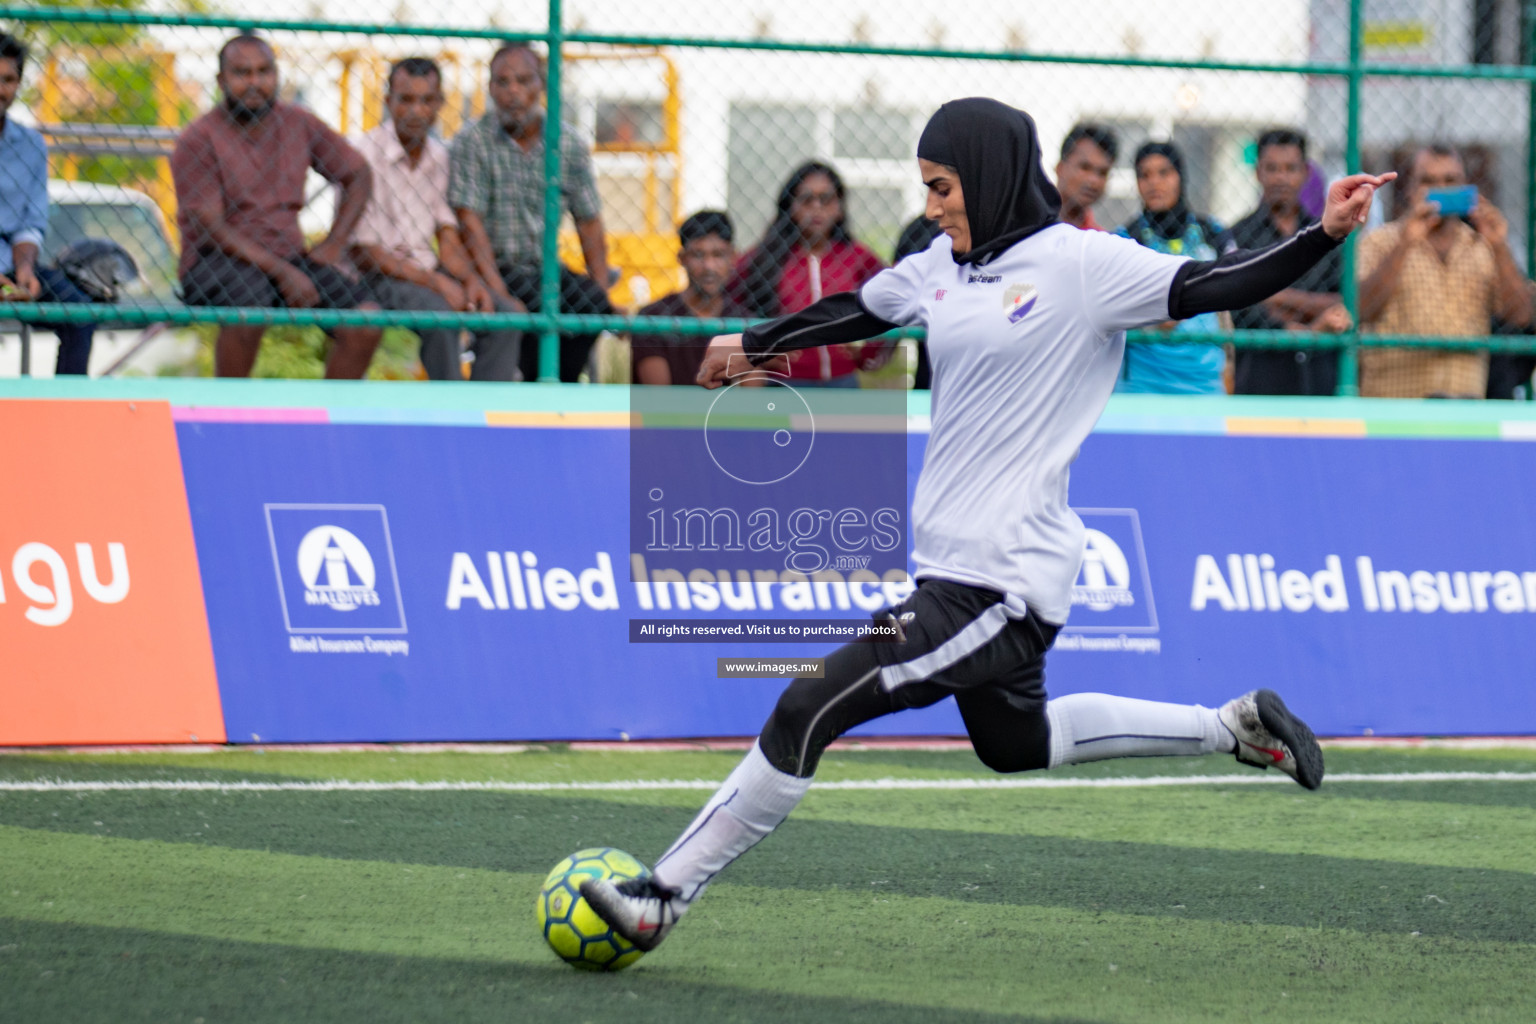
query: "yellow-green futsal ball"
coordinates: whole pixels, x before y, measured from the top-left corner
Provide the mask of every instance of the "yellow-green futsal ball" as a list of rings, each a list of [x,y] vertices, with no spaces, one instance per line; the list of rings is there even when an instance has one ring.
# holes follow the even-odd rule
[[[578,968],[588,970],[616,971],[630,966],[643,955],[642,951],[618,935],[593,910],[579,892],[581,883],[588,878],[623,880],[649,876],[650,872],[640,861],[624,851],[603,847],[580,850],[560,861],[545,879],[536,908],[537,921],[548,944],[561,959]]]

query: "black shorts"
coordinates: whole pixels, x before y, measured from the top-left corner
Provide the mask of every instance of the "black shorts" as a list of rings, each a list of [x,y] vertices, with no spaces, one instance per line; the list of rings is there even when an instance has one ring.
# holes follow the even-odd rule
[[[247,307],[280,307],[286,305],[275,282],[256,266],[228,255],[221,250],[204,250],[180,281],[184,303],[193,306]],[[298,257],[287,261],[303,272],[316,287],[319,297],[316,308],[331,309],[353,309],[365,303],[378,303],[374,293],[363,281],[353,279],[335,267]]]
[[[891,616],[900,623],[906,638],[904,642],[872,644],[880,669],[880,684],[889,692],[902,692],[908,707],[922,707],[962,691],[983,687],[1006,693],[1011,704],[1026,712],[1042,709],[1047,699],[1044,684],[1044,658],[1060,627],[1040,620],[1031,610],[1022,618],[1012,617],[1004,606],[1004,594],[946,580],[928,579],[900,606],[875,616],[877,623]]]
[[[953,695],[979,758],[997,771],[1012,772],[1046,767],[1049,759],[1049,731],[1044,680],[1045,655],[1060,627],[1040,619],[1031,611],[1019,618],[1009,613],[999,592],[931,578],[899,605],[874,617],[878,624],[894,619],[905,633],[902,640],[864,640],[845,645],[826,658],[823,678],[798,678],[783,692],[759,740],[766,758],[783,772],[803,776],[813,775],[822,750],[834,739],[855,726],[889,714],[929,706]]]

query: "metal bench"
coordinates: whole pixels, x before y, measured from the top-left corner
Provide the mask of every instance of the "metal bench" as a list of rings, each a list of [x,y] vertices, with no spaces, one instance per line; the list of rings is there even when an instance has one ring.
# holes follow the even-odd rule
[[[139,329],[139,335],[133,342],[100,376],[111,376],[116,374],[136,355],[172,326],[168,321],[157,321],[151,322],[115,320],[108,314],[95,322],[97,331]],[[16,334],[20,343],[19,364],[19,375],[24,378],[32,376],[32,340],[33,326],[30,322],[14,318],[7,318],[0,312],[0,336]],[[109,313],[115,306],[102,304],[99,308],[105,313]],[[157,300],[156,305],[164,305],[167,300]]]

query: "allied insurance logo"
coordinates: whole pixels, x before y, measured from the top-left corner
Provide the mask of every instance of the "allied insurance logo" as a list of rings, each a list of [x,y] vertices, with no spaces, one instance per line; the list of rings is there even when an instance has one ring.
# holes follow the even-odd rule
[[[290,633],[405,633],[407,629],[386,513],[383,505],[265,504],[264,509],[286,627]]]
[[[1082,564],[1071,594],[1073,614],[1063,632],[1076,633],[1152,634],[1157,632],[1158,625],[1138,515],[1136,509],[1076,509],[1086,531]]]

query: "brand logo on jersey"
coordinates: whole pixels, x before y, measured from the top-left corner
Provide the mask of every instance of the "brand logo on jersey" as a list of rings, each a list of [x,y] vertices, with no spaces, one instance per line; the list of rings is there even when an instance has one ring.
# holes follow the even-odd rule
[[[1038,291],[1032,284],[1024,283],[1022,284],[1010,284],[1005,290],[1003,302],[1010,323],[1016,324],[1028,314],[1035,304],[1039,295]]]
[[[972,284],[976,283],[989,284],[1001,282],[1001,275],[981,273],[971,273],[967,278],[967,283]]]
[[[945,297],[947,293],[947,290],[941,288],[936,290],[935,295],[935,301],[942,301]]]
[[[305,505],[271,504],[265,506],[269,537],[287,629],[291,633],[405,633],[406,627],[387,516],[380,505]]]

